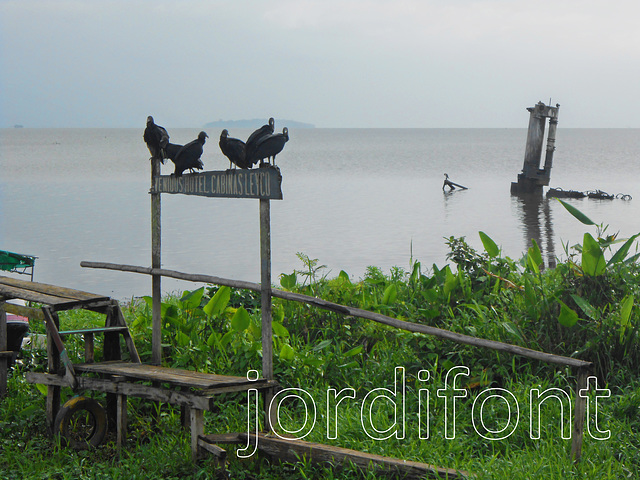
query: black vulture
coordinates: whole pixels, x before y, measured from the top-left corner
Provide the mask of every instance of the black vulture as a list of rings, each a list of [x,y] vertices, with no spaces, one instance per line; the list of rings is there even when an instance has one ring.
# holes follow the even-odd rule
[[[221,133],[219,143],[220,148],[222,152],[230,161],[230,169],[232,163],[243,169],[248,169],[252,167],[252,163],[246,161],[245,148],[245,143],[238,139],[229,137],[228,134],[228,130],[224,129]]]
[[[275,129],[275,121],[273,117],[271,117],[267,124],[254,131],[247,139],[246,143],[246,148],[247,156],[250,157],[255,150],[258,141],[265,136],[273,134]]]
[[[163,151],[164,155],[164,158],[167,158],[171,160],[175,163],[175,160],[178,153],[183,147],[183,145],[180,145],[171,143],[167,143],[167,144]]]
[[[288,128],[284,127],[282,133],[268,135],[261,138],[256,142],[255,150],[249,155],[247,151],[247,161],[250,161],[254,164],[265,159],[265,158],[269,159],[273,158],[273,164],[275,165],[275,156],[282,151],[286,143],[289,139]]]
[[[155,124],[152,116],[148,116],[146,126],[143,137],[144,141],[145,141],[152,156],[151,159],[158,158],[164,165],[164,159],[163,150],[169,142],[169,136],[165,128]]]
[[[175,165],[174,175],[180,177],[185,170],[201,169],[205,168],[200,158],[203,152],[203,146],[208,135],[203,130],[199,134],[197,139],[183,146],[178,152],[174,161]]]

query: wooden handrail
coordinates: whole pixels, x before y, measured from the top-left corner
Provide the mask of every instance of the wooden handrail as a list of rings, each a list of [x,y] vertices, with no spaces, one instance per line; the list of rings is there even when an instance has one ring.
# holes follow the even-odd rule
[[[403,330],[430,335],[460,343],[509,353],[549,363],[579,368],[588,368],[592,366],[592,362],[538,351],[498,341],[479,338],[454,332],[447,330],[397,319],[381,314],[357,308],[345,306],[310,296],[281,290],[273,289],[272,296],[287,300],[310,304],[319,308],[360,318],[367,319]],[[256,291],[260,291],[260,284],[244,281],[240,281],[202,274],[192,274],[171,270],[111,263],[82,261],[81,266],[87,268],[93,268],[123,271],[151,275],[157,275],[195,282],[208,283]]]

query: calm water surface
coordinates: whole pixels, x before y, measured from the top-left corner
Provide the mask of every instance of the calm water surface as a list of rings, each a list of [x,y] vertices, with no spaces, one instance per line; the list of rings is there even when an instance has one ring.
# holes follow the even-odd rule
[[[284,201],[271,201],[273,283],[279,274],[303,267],[295,253],[302,252],[328,266],[324,273],[334,276],[344,269],[355,279],[362,277],[370,264],[387,271],[394,266],[408,268],[412,256],[424,265],[446,265],[446,236],[465,236],[472,246],[482,249],[477,231],[487,232],[511,258],[519,258],[534,237],[548,256],[566,257],[562,245],[578,243],[589,228],[578,223],[555,201],[532,201],[510,196],[509,188],[522,168],[527,129],[314,129],[290,131],[290,141],[277,160],[283,176]],[[141,275],[80,268],[82,259],[150,266],[150,156],[138,129],[0,129],[0,249],[37,255],[35,279],[122,298],[150,294],[150,278]],[[247,199],[215,199],[165,194],[162,198],[162,255],[165,268],[259,282],[259,202]],[[636,129],[558,129],[551,185],[576,190],[599,190],[633,195],[633,201],[571,200],[595,221],[611,225],[608,230],[626,236],[640,231],[640,130]],[[230,165],[217,146],[218,132],[210,131],[203,158],[206,170],[224,170]],[[195,138],[199,129],[170,130],[172,142],[185,143]],[[470,189],[446,194],[442,192],[443,173]],[[163,279],[164,291],[193,288],[191,283]],[[236,130],[231,135],[246,139],[249,130]],[[163,175],[173,170],[166,164]]]

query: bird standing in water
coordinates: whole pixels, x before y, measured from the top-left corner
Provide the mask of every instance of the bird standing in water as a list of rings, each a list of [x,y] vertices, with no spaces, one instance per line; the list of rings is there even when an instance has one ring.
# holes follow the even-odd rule
[[[159,159],[164,165],[164,160],[165,156],[163,152],[169,141],[169,136],[165,128],[155,124],[152,116],[148,116],[144,133],[143,138],[151,154],[151,159]]]
[[[198,138],[182,147],[177,153],[174,161],[175,165],[174,175],[180,177],[185,170],[201,169],[205,168],[201,159],[203,151],[203,146],[208,136],[203,130],[198,134]]]

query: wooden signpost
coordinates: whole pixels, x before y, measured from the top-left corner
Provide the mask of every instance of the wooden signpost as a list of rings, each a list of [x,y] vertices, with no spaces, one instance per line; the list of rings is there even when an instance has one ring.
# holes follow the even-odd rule
[[[162,193],[224,198],[242,198],[259,199],[261,276],[262,345],[263,351],[262,378],[273,381],[272,335],[271,268],[270,200],[283,198],[281,188],[282,177],[278,167],[266,164],[254,169],[243,170],[239,169],[231,169],[224,171],[211,171],[183,175],[179,177],[174,176],[160,175],[160,163],[158,159],[152,159],[151,189],[152,269],[161,269],[161,204],[160,197]],[[152,275],[152,362],[157,365],[161,364],[162,351],[161,342],[161,300],[160,275]],[[265,404],[269,405],[271,395],[266,395]],[[267,429],[270,429],[270,418],[266,415]]]

